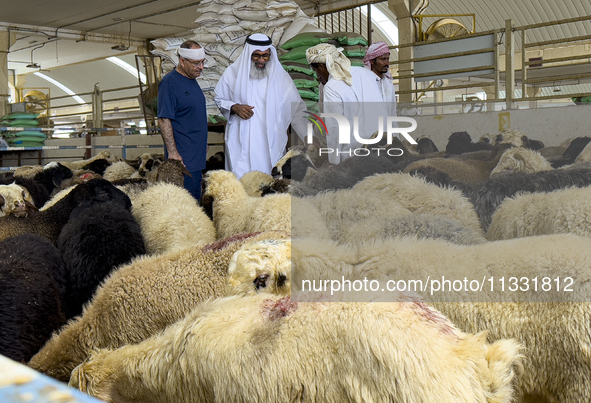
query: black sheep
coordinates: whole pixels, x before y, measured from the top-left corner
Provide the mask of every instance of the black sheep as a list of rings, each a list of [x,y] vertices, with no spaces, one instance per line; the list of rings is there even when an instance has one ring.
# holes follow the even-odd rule
[[[70,275],[69,318],[78,315],[82,312],[83,305],[91,299],[96,289],[107,275],[115,268],[129,262],[136,256],[145,254],[145,248],[140,228],[130,211],[131,203],[128,197],[122,192],[114,188],[106,201],[100,203],[84,202],[73,210],[67,223],[63,228],[57,240],[57,246],[63,257]]]
[[[421,159],[416,157],[400,156],[389,156],[385,152],[381,152],[379,156],[376,154],[371,154],[367,156],[353,156],[346,159],[338,165],[333,165],[320,169],[313,175],[301,182],[292,182],[290,190],[293,195],[298,196],[312,196],[326,190],[334,190],[351,188],[357,183],[367,177],[375,174],[399,172],[397,165],[402,163],[406,167],[407,161]]]
[[[508,197],[513,197],[519,192],[549,192],[570,187],[584,187],[591,186],[591,168],[572,167],[567,169],[537,172],[529,174],[521,172],[492,177],[485,182],[467,183],[451,179],[447,174],[435,169],[422,168],[412,171],[411,174],[420,174],[427,181],[442,187],[452,187],[462,192],[474,205],[480,220],[482,228],[486,231],[490,224],[493,214],[498,206]]]
[[[562,159],[557,161],[553,161],[551,164],[553,168],[558,168],[566,165],[573,164],[575,160],[582,151],[591,141],[591,137],[578,137],[571,141],[571,142],[563,154]]]
[[[57,330],[66,323],[67,291],[68,276],[64,261],[56,247],[46,240],[31,234],[23,234],[0,242],[0,353],[18,362],[25,363],[42,348],[53,332]]]
[[[203,173],[214,170],[221,170],[225,169],[225,153],[220,151],[211,156],[206,162],[206,167],[203,171]]]
[[[307,156],[303,150],[290,149],[277,163],[272,169],[271,174],[274,179],[291,179],[299,181],[303,180],[307,173],[309,168],[316,170],[316,168],[308,155]]]
[[[49,240],[50,242],[55,243],[63,227],[68,220],[74,208],[83,203],[87,205],[97,202],[107,201],[122,194],[126,197],[125,194],[113,186],[109,181],[101,179],[94,179],[77,186],[68,194],[54,205],[46,210],[30,216],[17,218],[17,217],[8,216],[0,218],[0,240],[25,233],[29,233],[36,234]]]
[[[14,182],[19,185],[24,186],[29,192],[33,200],[35,207],[40,208],[49,200],[54,190],[56,190],[65,179],[72,178],[73,174],[71,170],[61,164],[54,162],[46,165],[42,171],[37,173],[33,178],[8,176],[1,179],[0,184],[9,184]]]
[[[94,172],[102,176],[104,173],[107,167],[108,167],[112,164],[106,159],[97,159],[87,164],[82,167],[83,170],[89,170]]]
[[[427,154],[434,153],[439,151],[437,147],[433,141],[429,138],[427,137],[423,137],[418,140],[417,145],[417,150],[419,154]]]
[[[486,231],[491,223],[492,215],[505,198],[514,196],[519,192],[548,192],[569,187],[584,187],[591,186],[591,169],[574,167],[569,169],[556,170],[552,171],[545,171],[529,174],[521,172],[496,177],[494,176],[483,184],[478,190],[474,199],[476,210],[481,222],[482,228]]]
[[[484,142],[473,143],[469,133],[464,131],[460,132],[455,132],[448,138],[448,142],[445,149],[446,154],[455,155],[463,154],[465,153],[483,150],[488,150],[492,148],[492,145]]]

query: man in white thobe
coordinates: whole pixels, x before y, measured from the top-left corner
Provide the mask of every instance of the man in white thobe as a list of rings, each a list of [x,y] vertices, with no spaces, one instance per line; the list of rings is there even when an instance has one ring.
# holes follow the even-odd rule
[[[342,53],[342,49],[329,44],[320,44],[308,49],[306,53],[307,60],[317,75],[320,82],[323,86],[322,93],[322,113],[334,113],[342,115],[349,121],[351,129],[350,142],[347,144],[339,142],[339,126],[336,119],[328,117],[324,120],[327,130],[326,144],[328,149],[333,151],[328,154],[329,163],[336,164],[353,155],[353,150],[363,146],[353,137],[354,120],[357,116],[358,122],[359,136],[364,139],[369,139],[379,128],[379,116],[384,120],[388,116],[388,112],[375,78],[375,74],[363,67],[352,67],[348,58]],[[385,124],[381,127],[385,128]]]
[[[276,51],[270,38],[263,34],[254,34],[247,37],[243,51],[236,61],[225,70],[215,89],[215,102],[227,121],[225,134],[226,154],[226,170],[230,170],[239,178],[249,171],[257,170],[270,174],[273,167],[284,154],[287,142],[287,130],[294,117],[303,115],[306,108],[292,79],[279,62]],[[306,123],[296,123],[297,118],[293,123],[294,129],[302,139],[306,132]]]
[[[392,75],[390,74],[389,67],[390,51],[388,45],[384,42],[377,42],[369,46],[363,61],[365,68],[370,70],[375,73],[378,86],[382,95],[383,101],[389,104],[389,116],[396,116],[396,99]]]

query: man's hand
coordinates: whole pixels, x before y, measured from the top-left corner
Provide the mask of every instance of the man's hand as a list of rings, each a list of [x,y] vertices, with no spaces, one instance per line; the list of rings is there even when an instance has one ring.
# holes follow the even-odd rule
[[[169,153],[168,158],[169,159],[179,160],[183,165],[184,166],[186,167],[184,163],[183,159],[179,153],[177,152],[175,153]]]
[[[241,104],[234,104],[231,108],[231,113],[233,113],[237,115],[242,119],[246,120],[250,119],[253,115],[254,114],[253,112],[254,106],[252,106]]]

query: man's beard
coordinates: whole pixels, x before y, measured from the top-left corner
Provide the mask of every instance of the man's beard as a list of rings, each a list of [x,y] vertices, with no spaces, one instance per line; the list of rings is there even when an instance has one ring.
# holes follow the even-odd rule
[[[260,80],[267,77],[269,74],[269,69],[268,67],[269,63],[267,63],[261,68],[256,66],[256,62],[251,60],[250,78],[256,80]]]

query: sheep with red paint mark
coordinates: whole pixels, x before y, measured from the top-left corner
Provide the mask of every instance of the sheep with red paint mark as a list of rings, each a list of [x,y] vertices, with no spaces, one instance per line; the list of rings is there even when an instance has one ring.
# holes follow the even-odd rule
[[[527,401],[536,396],[550,402],[582,402],[591,400],[591,361],[588,353],[591,337],[588,330],[591,310],[588,269],[591,265],[591,240],[573,235],[552,235],[493,242],[470,246],[454,245],[443,241],[403,239],[384,241],[370,241],[358,247],[344,247],[315,239],[249,243],[237,252],[230,265],[226,291],[229,295],[255,295],[261,293],[297,296],[300,300],[321,297],[326,301],[364,301],[367,296],[353,291],[342,292],[331,281],[377,280],[383,286],[393,279],[403,281],[402,285],[411,286],[462,330],[471,333],[488,331],[488,342],[511,338],[523,345],[526,365],[516,378],[515,389],[518,397]],[[483,289],[451,291],[451,284],[455,279],[482,280]],[[450,281],[450,289],[444,292],[426,279],[438,279],[441,283],[442,275]],[[558,291],[554,280],[542,289],[544,278],[562,280]],[[314,293],[306,286],[305,280],[318,280]],[[390,296],[379,291],[369,297]],[[522,291],[525,287],[524,278],[529,280],[527,293]],[[519,289],[514,289],[511,277],[516,279]],[[334,288],[341,293],[336,297],[331,295]],[[574,280],[569,294],[569,276]],[[325,284],[329,288],[321,289],[317,284]],[[502,292],[500,278],[505,281]]]
[[[29,362],[29,366],[38,371],[62,381],[68,381],[73,368],[83,362],[95,348],[118,348],[128,344],[139,343],[185,317],[199,303],[209,298],[224,297],[228,264],[234,253],[249,240],[261,240],[269,238],[281,239],[289,236],[284,233],[271,232],[260,234],[241,234],[199,247],[193,247],[155,256],[142,256],[113,272],[97,290],[92,300],[85,307],[82,315],[71,321],[49,340],[46,344]]]
[[[473,335],[463,333],[436,311],[407,295],[400,295],[396,303],[298,303],[289,298],[262,293],[245,297],[231,296],[200,304],[186,318],[167,328],[164,332],[137,345],[129,345],[114,351],[99,350],[73,371],[69,385],[108,402],[210,403],[223,402],[271,402],[275,403],[302,402],[448,402],[509,403],[512,398],[511,381],[519,347],[510,339],[487,345],[485,333]]]

